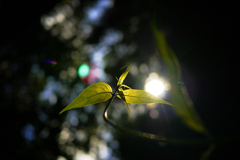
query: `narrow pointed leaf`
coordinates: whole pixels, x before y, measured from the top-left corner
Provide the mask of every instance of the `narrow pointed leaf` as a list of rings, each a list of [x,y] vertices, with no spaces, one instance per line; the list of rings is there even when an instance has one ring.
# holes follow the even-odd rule
[[[181,80],[181,69],[180,64],[177,57],[176,56],[172,49],[169,47],[163,32],[157,28],[156,23],[157,22],[152,22],[152,28],[157,44],[158,49],[160,53],[161,59],[164,61],[165,65],[169,68],[167,68],[170,74],[170,78],[175,81],[178,82]]]
[[[152,28],[157,44],[157,45],[161,58],[166,66],[168,72],[169,70],[168,75],[171,80],[171,100],[174,106],[175,106],[174,109],[177,114],[182,118],[183,122],[184,123],[190,128],[198,132],[203,133],[204,133],[209,136],[209,133],[198,115],[190,98],[187,91],[186,87],[183,85],[179,85],[178,82],[181,81],[181,69],[180,64],[177,57],[174,53],[170,47],[169,47],[163,32],[157,28],[156,23],[157,22],[153,22],[152,24]]]
[[[121,75],[117,84],[117,86],[121,86],[128,73],[130,69],[127,65],[127,70]],[[122,69],[126,67],[125,65]]]
[[[148,92],[147,92],[143,90],[127,89],[128,90],[123,90],[123,92],[125,99],[127,103],[137,104],[141,104],[156,103],[161,103],[173,106],[172,104],[161,99],[157,97],[156,97]],[[118,96],[118,97],[122,99],[122,96]]]
[[[94,84],[93,84],[88,87],[73,101],[65,108],[60,112],[60,114],[64,112],[65,111],[75,108],[78,108],[94,104],[101,102],[102,102],[106,101],[112,97],[112,88],[107,84],[103,82],[99,82]]]
[[[129,86],[123,84],[120,86],[125,87],[131,89]]]
[[[130,109],[127,102],[126,101],[125,95],[124,94],[122,88],[120,88],[117,96],[121,99],[124,100],[125,103],[129,112],[131,113]]]

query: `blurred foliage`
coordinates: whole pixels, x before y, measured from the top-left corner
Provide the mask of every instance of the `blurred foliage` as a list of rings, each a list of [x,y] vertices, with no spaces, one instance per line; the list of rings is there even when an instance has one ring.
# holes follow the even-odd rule
[[[162,31],[157,28],[156,23],[157,22],[152,22],[152,27],[156,40],[157,44],[163,63],[166,65],[168,73],[169,78],[171,82],[171,100],[173,104],[175,107],[174,108],[176,112],[182,119],[185,124],[192,129],[198,132],[206,134],[207,136],[211,136],[208,134],[210,134],[204,126],[193,105],[193,103],[186,88],[184,84],[180,84],[182,80],[181,68],[178,59],[175,54],[170,47],[169,47],[165,37]]]

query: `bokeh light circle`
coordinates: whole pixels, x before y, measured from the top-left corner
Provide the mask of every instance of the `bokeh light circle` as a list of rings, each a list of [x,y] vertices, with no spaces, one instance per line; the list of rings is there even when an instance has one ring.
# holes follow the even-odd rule
[[[78,73],[81,78],[83,78],[87,76],[88,76],[89,72],[90,72],[90,68],[88,64],[85,63],[81,65],[78,70]]]
[[[85,63],[81,65],[78,70],[78,74],[82,81],[87,84],[91,84],[95,83],[99,75],[100,69],[98,66],[92,63]]]

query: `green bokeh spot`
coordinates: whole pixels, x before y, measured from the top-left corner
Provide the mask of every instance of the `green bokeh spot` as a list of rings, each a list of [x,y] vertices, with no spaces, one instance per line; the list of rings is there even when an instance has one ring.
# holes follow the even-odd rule
[[[83,78],[87,76],[89,73],[90,69],[88,65],[89,64],[84,63],[86,64],[83,64],[79,67],[78,72],[79,76]]]

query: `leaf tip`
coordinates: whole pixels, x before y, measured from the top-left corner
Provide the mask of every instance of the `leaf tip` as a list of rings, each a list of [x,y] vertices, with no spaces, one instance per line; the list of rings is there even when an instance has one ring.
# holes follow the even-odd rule
[[[129,67],[130,66],[126,65],[122,67],[121,70],[126,67],[129,68]]]
[[[66,111],[66,109],[63,109],[59,114],[59,115]]]
[[[131,113],[130,109],[127,102],[125,100],[125,103],[129,112]]]
[[[173,104],[169,103],[166,104],[169,105],[173,107],[175,107]]]

